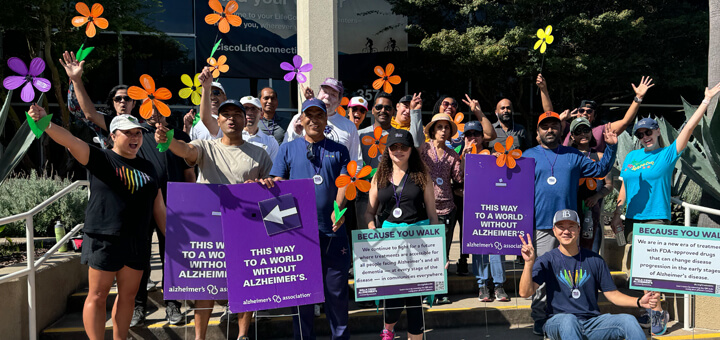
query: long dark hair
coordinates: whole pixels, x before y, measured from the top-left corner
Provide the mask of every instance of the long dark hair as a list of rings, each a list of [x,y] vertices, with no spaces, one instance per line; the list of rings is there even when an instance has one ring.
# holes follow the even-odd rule
[[[454,99],[456,98],[446,95],[441,95],[437,101],[436,102],[433,109],[433,114],[440,113],[442,113],[439,111],[443,101],[447,98],[452,98],[457,104],[457,100]],[[459,112],[459,107],[456,107],[456,113]],[[455,117],[450,117],[453,118]]]
[[[108,113],[112,114],[114,116],[118,114],[115,110],[114,105],[114,98],[116,94],[119,90],[128,90],[128,86],[126,85],[117,85],[111,89],[108,94],[106,101],[107,109]],[[134,107],[133,110],[135,109]]]
[[[415,147],[410,147],[411,151],[408,161],[408,166],[407,173],[412,181],[422,190],[424,191],[428,174],[428,169],[421,159],[418,151]],[[384,188],[390,184],[390,177],[393,171],[393,164],[389,154],[390,147],[387,146],[380,159],[377,172],[374,177],[377,179],[378,188]]]

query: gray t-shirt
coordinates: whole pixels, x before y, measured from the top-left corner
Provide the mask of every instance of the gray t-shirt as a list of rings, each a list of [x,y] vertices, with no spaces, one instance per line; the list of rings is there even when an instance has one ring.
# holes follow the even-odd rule
[[[488,143],[488,147],[492,152],[495,143],[501,143],[501,145],[505,146],[505,142],[508,136],[513,136],[513,145],[512,149],[519,149],[522,151],[524,151],[532,146],[530,136],[525,128],[521,125],[515,122],[512,127],[506,131],[502,127],[499,121],[492,125],[495,129],[497,136],[497,138],[493,140]]]
[[[215,139],[211,140],[194,140],[190,143],[198,149],[198,157],[195,164],[187,164],[191,166],[197,165],[199,172],[197,183],[227,184],[232,184],[243,183],[247,180],[254,180],[268,177],[272,166],[272,162],[266,151],[259,147],[247,142],[239,146],[230,146],[222,144],[221,139]]]

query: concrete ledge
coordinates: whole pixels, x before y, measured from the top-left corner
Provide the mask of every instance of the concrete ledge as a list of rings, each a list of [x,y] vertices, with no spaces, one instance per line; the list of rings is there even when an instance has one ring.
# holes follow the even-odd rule
[[[36,290],[37,326],[38,334],[45,328],[63,316],[67,307],[67,296],[87,285],[87,266],[80,264],[80,253],[68,252],[70,253],[57,253],[36,270]],[[14,280],[0,284],[0,300],[6,308],[0,309],[0,334],[3,339],[28,339],[27,277],[23,276]],[[23,262],[16,265],[0,269],[0,275],[3,276],[26,268],[27,264]]]

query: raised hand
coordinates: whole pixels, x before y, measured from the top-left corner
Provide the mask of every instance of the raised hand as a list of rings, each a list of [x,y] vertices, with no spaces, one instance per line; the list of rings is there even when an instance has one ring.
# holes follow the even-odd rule
[[[210,67],[206,66],[205,66],[202,71],[198,79],[201,83],[201,86],[204,88],[211,89],[213,79],[212,75],[212,71]]]
[[[476,99],[471,99],[468,94],[465,94],[466,99],[462,99],[463,103],[464,103],[471,108],[469,109],[473,112],[477,112],[480,111],[481,113],[481,108],[479,103]]]
[[[530,233],[526,234],[527,238],[527,242],[523,239],[522,235],[518,235],[521,240],[522,244],[521,253],[523,258],[525,262],[534,262],[536,258],[536,255],[534,247],[532,243]]]
[[[158,144],[166,143],[167,141],[167,135],[168,129],[161,124],[156,122],[155,127],[156,125],[155,139]]]
[[[537,78],[536,79],[536,84],[540,90],[544,90],[547,88],[547,84],[545,78],[541,75],[543,74],[538,74]]]
[[[719,83],[713,87],[714,88],[708,89],[706,86],[705,93],[705,99],[709,100],[716,96],[719,92],[720,94],[720,83]]]
[[[640,85],[638,86],[637,86],[633,83],[630,84],[632,85],[634,92],[635,90],[636,95],[639,99],[643,99],[648,89],[656,85],[652,83],[652,78],[647,77],[643,76],[641,79]]]
[[[603,133],[606,144],[611,145],[617,144],[618,140],[616,132],[612,129],[611,124],[612,123],[607,123],[604,128],[604,132]]]
[[[39,120],[47,115],[46,112],[43,107],[40,106],[36,104],[32,104],[29,109],[28,113],[33,120],[37,122]]]
[[[476,144],[475,140],[471,140],[469,143],[465,143],[464,149],[462,150],[461,154],[464,155],[472,153],[472,150],[473,146],[476,146]]]
[[[564,110],[559,116],[561,120],[562,121],[571,120],[577,117],[578,115],[578,109],[576,108],[571,111],[568,109]]]
[[[305,87],[302,83],[298,85],[300,85],[301,91],[303,94],[306,100],[308,100],[314,98],[314,91],[309,87]]]
[[[345,220],[345,216],[344,215],[340,217],[340,218],[337,222],[335,218],[335,214],[334,210],[331,214],[331,221],[333,222],[332,231],[335,232],[341,227]]]
[[[71,81],[77,81],[81,80],[84,65],[85,61],[77,62],[74,52],[65,51],[63,54],[63,58],[59,60],[60,64],[62,65],[66,72]]]
[[[190,109],[184,116],[183,121],[184,126],[183,130],[185,133],[189,133],[190,129],[192,128],[192,124],[195,118],[195,113],[194,109]]]
[[[410,109],[413,110],[417,110],[421,109],[423,101],[421,97],[421,92],[417,93],[414,93],[410,105]]]

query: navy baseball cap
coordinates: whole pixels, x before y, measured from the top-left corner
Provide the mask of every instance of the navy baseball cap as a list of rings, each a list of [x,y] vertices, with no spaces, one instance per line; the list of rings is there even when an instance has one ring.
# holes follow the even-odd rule
[[[228,99],[221,104],[218,109],[218,112],[222,112],[224,107],[231,106],[235,106],[239,108],[244,114],[245,112],[245,110],[243,106],[239,101],[232,99]]]
[[[467,123],[466,123],[464,127],[464,130],[463,135],[467,132],[473,130],[473,131],[477,131],[481,133],[483,133],[483,127],[479,121],[471,121]]]
[[[659,127],[658,122],[651,118],[643,118],[636,123],[633,128],[633,134],[639,129],[644,128],[652,130],[660,128]]]
[[[413,96],[411,95],[405,95],[398,101],[401,103],[407,102],[411,102],[413,98]]]
[[[326,105],[323,101],[316,98],[312,98],[307,100],[302,104],[302,112],[305,112],[308,108],[312,107],[316,107],[320,108],[323,112],[327,113]]]
[[[414,143],[413,138],[409,131],[402,129],[393,129],[389,134],[386,145],[390,146],[397,143],[411,147],[413,147]]]
[[[565,221],[571,221],[577,223],[578,225],[580,224],[580,220],[578,215],[576,211],[569,209],[564,209],[556,212],[553,219],[553,225],[557,224],[558,222]]]
[[[596,110],[598,105],[597,104],[595,101],[591,100],[582,100],[580,106],[580,108],[584,108],[588,107],[594,110]]]

